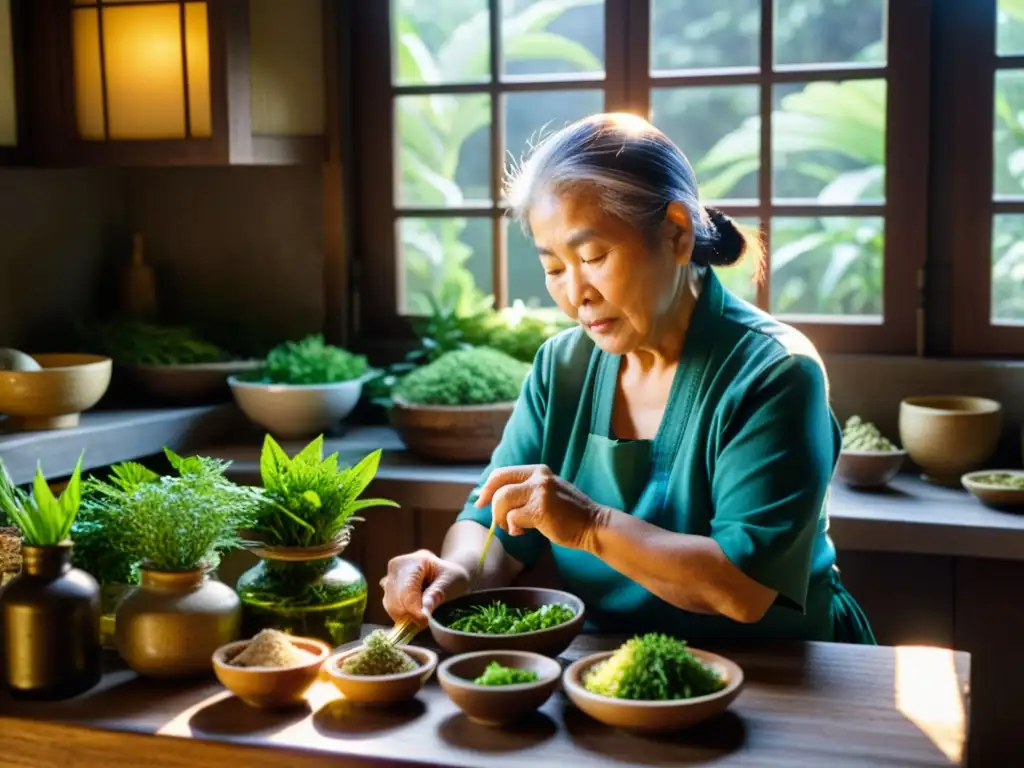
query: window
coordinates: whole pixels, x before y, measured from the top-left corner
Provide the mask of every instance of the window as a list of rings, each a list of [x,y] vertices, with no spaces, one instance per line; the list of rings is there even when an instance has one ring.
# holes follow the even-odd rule
[[[926,252],[928,61],[928,0],[471,0],[357,3],[357,93],[353,124],[359,162],[356,181],[362,334],[374,338],[395,338],[407,328],[402,316],[426,314],[430,295],[468,307],[490,293],[499,307],[514,301],[549,304],[534,250],[516,227],[507,225],[499,193],[503,166],[542,131],[597,111],[629,111],[649,117],[687,152],[707,200],[763,233],[769,255],[763,281],[755,285],[750,262],[719,272],[733,291],[805,330],[824,351],[913,352],[918,342],[918,283]]]

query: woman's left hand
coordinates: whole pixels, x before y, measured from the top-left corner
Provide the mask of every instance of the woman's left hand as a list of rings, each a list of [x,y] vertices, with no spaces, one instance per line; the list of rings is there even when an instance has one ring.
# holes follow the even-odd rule
[[[491,473],[481,490],[476,506],[481,508],[491,503],[493,520],[513,537],[531,529],[537,530],[554,544],[571,548],[583,549],[602,515],[602,508],[574,486],[557,475],[544,465],[500,467]]]

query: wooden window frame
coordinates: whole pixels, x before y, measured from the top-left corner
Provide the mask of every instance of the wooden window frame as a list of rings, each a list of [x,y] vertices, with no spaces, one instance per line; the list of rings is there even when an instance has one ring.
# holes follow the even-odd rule
[[[952,316],[952,353],[958,357],[1020,357],[1024,350],[1024,325],[996,324],[991,323],[993,216],[1002,213],[1024,214],[1024,195],[1011,199],[996,199],[994,187],[994,105],[996,72],[1003,70],[1024,70],[1024,55],[999,57],[997,53],[997,0],[972,0],[970,4],[945,3],[948,25],[957,31],[948,37],[949,57],[954,62],[949,91],[950,106],[945,112],[950,124],[948,177],[954,181],[943,188],[943,207],[949,214],[942,232],[950,239],[949,258],[952,268],[951,306],[946,309]]]
[[[353,61],[361,63],[353,87],[353,145],[359,148],[349,178],[356,192],[354,246],[358,259],[353,275],[355,332],[373,347],[411,339],[410,320],[397,312],[400,274],[396,224],[399,217],[488,217],[493,221],[493,278],[497,305],[507,303],[506,238],[499,192],[504,124],[502,94],[519,91],[604,87],[606,111],[626,111],[648,116],[651,86],[760,84],[762,133],[759,201],[746,205],[729,204],[725,209],[733,215],[758,217],[766,226],[773,216],[876,215],[885,217],[883,322],[875,324],[829,319],[782,318],[807,334],[823,352],[911,354],[924,348],[922,284],[927,246],[929,73],[931,0],[901,0],[889,3],[887,61],[880,66],[773,68],[773,1],[763,0],[759,68],[746,72],[697,72],[668,76],[651,74],[649,62],[650,1],[605,0],[605,73],[604,80],[577,78],[501,81],[500,19],[496,0],[491,0],[491,81],[469,85],[393,86],[391,80],[390,1],[355,4]],[[777,83],[829,81],[882,77],[887,79],[886,196],[881,204],[834,206],[783,203],[770,200],[772,172],[771,137],[772,87]],[[485,208],[427,209],[399,208],[394,200],[397,171],[393,102],[395,96],[420,93],[478,93],[491,95],[491,204]],[[767,306],[770,272],[758,289],[758,303]],[[765,227],[766,245],[770,248],[770,225]]]

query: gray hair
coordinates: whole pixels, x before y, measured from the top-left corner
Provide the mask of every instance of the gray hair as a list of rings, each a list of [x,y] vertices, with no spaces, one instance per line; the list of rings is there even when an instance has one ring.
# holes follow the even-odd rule
[[[659,130],[641,118],[625,114],[599,114],[577,121],[548,136],[536,146],[525,161],[508,172],[505,192],[513,215],[529,235],[528,215],[538,195],[546,191],[559,194],[583,187],[595,193],[603,210],[637,228],[652,242],[664,220],[667,207],[671,202],[679,202],[687,208],[693,223],[695,242],[692,262],[701,266],[724,266],[736,263],[752,245],[731,219],[719,210],[702,205],[694,172],[683,152]]]

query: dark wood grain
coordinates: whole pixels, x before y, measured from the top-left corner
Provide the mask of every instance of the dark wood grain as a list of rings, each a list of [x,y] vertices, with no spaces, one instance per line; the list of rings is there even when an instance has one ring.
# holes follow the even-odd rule
[[[967,654],[931,649],[850,646],[814,643],[723,646],[716,648],[743,666],[747,681],[745,691],[726,715],[672,737],[644,738],[608,729],[579,712],[558,693],[537,715],[511,728],[496,730],[470,724],[432,681],[410,705],[379,711],[349,709],[329,685],[320,683],[310,692],[308,708],[290,713],[267,714],[248,708],[215,683],[151,683],[123,670],[110,671],[96,690],[75,700],[56,704],[14,704],[0,694],[0,729],[4,734],[4,765],[24,768],[72,763],[77,767],[144,764],[156,768],[211,767],[231,763],[256,766],[387,765],[432,766],[662,765],[771,766],[814,765],[930,766],[959,765],[967,743],[965,719],[970,661]],[[565,659],[616,645],[622,638],[580,637]],[[912,671],[917,700],[901,705],[894,689]]]

